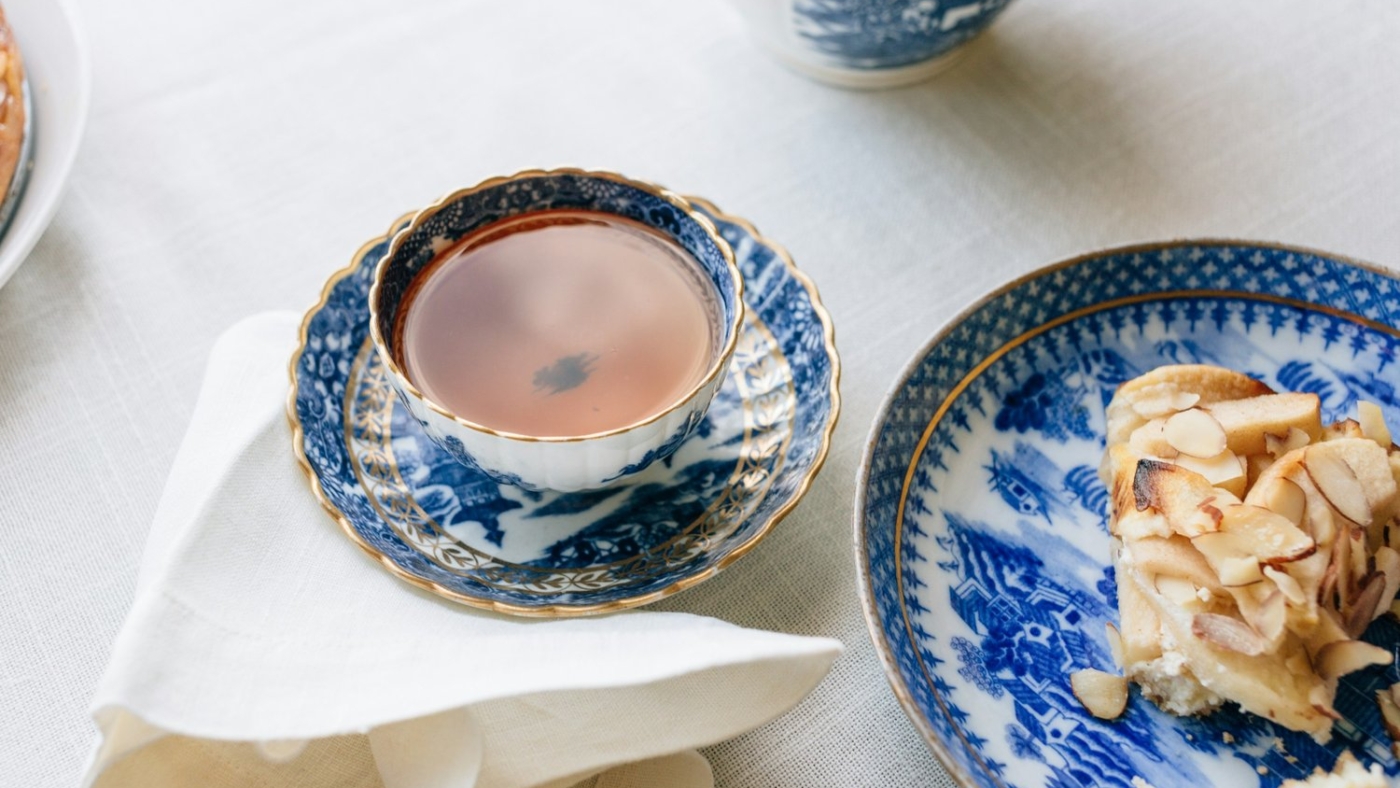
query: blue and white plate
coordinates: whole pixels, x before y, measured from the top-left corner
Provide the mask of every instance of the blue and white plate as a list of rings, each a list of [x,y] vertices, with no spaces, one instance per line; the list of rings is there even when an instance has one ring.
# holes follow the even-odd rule
[[[931,748],[961,785],[983,788],[1131,787],[1136,776],[1155,788],[1271,786],[1331,764],[1344,748],[1399,774],[1372,692],[1400,679],[1400,667],[1372,668],[1344,679],[1335,704],[1344,716],[1327,747],[1231,706],[1203,719],[1169,717],[1134,691],[1125,716],[1111,723],[1092,718],[1070,692],[1069,673],[1084,666],[1114,671],[1103,628],[1117,617],[1114,576],[1108,559],[1107,496],[1095,473],[1104,447],[1104,408],[1118,384],[1163,363],[1210,363],[1246,371],[1276,388],[1319,393],[1328,421],[1354,415],[1358,398],[1380,404],[1390,424],[1400,426],[1400,285],[1394,274],[1322,253],[1263,244],[1205,241],[1158,244],[1091,254],[1020,278],[969,309],[940,332],[907,369],[876,420],[859,484],[855,536],[865,614],[893,688]],[[1400,652],[1400,626],[1389,615],[1374,623],[1365,638]]]
[[[671,457],[607,489],[568,494],[535,492],[498,483],[460,464],[425,437],[394,394],[369,337],[367,297],[373,269],[406,217],[388,234],[370,242],[326,286],[321,302],[307,313],[293,363],[289,411],[295,446],[317,495],[348,536],[401,579],[461,603],[518,615],[559,616],[606,612],[648,603],[707,579],[743,555],[798,503],[824,460],[839,410],[839,365],[831,322],[810,280],[796,269],[786,252],[741,219],[724,215],[706,201],[688,198],[715,223],[734,250],[745,283],[746,319],[726,380],[701,426]]]

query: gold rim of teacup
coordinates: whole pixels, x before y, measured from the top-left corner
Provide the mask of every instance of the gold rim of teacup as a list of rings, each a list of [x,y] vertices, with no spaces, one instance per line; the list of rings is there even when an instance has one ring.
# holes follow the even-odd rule
[[[414,214],[407,225],[395,233],[383,258],[376,264],[368,296],[370,332],[373,343],[384,365],[406,391],[434,412],[474,431],[514,441],[541,443],[570,443],[599,439],[625,433],[660,420],[689,402],[727,369],[738,341],[746,308],[742,274],[738,269],[732,249],[708,218],[696,210],[688,199],[656,184],[627,177],[615,172],[577,168],[526,169],[511,175],[490,178],[470,187],[451,192]],[[578,436],[535,436],[495,429],[459,416],[438,404],[417,388],[399,366],[380,331],[379,322],[378,297],[384,275],[391,261],[413,231],[449,204],[481,191],[516,181],[565,175],[581,176],[613,181],[632,187],[670,203],[699,225],[717,246],[735,283],[735,304],[727,341],[713,360],[704,377],[681,397],[650,416],[624,426]]]
[[[835,342],[834,324],[812,279],[799,269],[785,248],[763,235],[746,219],[725,213],[703,198],[687,198],[727,222],[741,226],[751,237],[774,252],[807,293],[822,328],[824,346],[833,366],[829,390],[832,407],[815,459],[789,498],[757,532],[710,568],[655,591],[608,602],[580,605],[558,604],[527,606],[472,596],[418,576],[400,566],[362,537],[342,511],[328,498],[304,448],[304,433],[296,407],[298,396],[297,368],[308,342],[311,322],[317,313],[326,306],[335,287],[358,269],[361,260],[373,247],[389,239],[396,227],[412,218],[412,213],[399,217],[391,226],[390,233],[369,240],[353,255],[350,263],[327,279],[317,303],[305,312],[298,332],[298,343],[288,363],[290,383],[286,408],[291,431],[294,454],[319,504],[350,540],[394,576],[415,587],[460,604],[497,613],[536,618],[566,618],[610,613],[647,605],[708,580],[748,553],[797,507],[824,466],[841,410],[840,386],[841,366]]]

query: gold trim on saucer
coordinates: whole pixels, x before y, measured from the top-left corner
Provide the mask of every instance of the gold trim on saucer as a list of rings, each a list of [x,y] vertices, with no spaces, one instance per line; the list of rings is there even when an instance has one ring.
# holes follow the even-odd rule
[[[527,170],[486,180],[476,185],[449,193],[412,216],[408,224],[394,234],[385,255],[375,267],[368,295],[370,337],[378,350],[386,367],[402,388],[434,412],[470,430],[516,441],[532,443],[571,443],[618,435],[660,420],[691,400],[726,369],[741,330],[746,306],[743,298],[744,282],[730,247],[707,217],[695,211],[687,198],[649,182],[628,178],[615,172],[586,170],[578,168],[558,168],[551,170]],[[718,248],[735,283],[735,310],[728,326],[728,340],[716,355],[705,376],[684,395],[663,410],[625,426],[579,436],[534,436],[494,429],[458,416],[433,401],[417,388],[399,366],[380,331],[379,324],[378,297],[384,273],[390,261],[413,231],[448,205],[470,195],[516,181],[557,176],[570,175],[613,181],[636,189],[668,202],[702,227]]]
[[[974,302],[945,323],[910,360],[887,395],[872,424],[858,474],[853,536],[857,562],[858,590],[867,627],[893,693],[935,757],[958,785],[973,788],[980,785],[963,769],[923,717],[901,675],[884,632],[875,600],[864,525],[872,464],[880,430],[896,398],[933,349],[948,338],[955,329],[989,303],[1031,281],[1103,257],[1174,249],[1184,246],[1207,247],[1245,246],[1285,251],[1337,261],[1393,279],[1397,278],[1397,272],[1341,255],[1292,245],[1230,239],[1188,239],[1117,247],[1092,252],[1042,267],[1016,278]],[[900,560],[905,504],[921,456],[938,425],[960,395],[994,363],[1029,340],[1082,317],[1136,303],[1197,298],[1232,298],[1280,304],[1326,314],[1399,338],[1400,328],[1332,307],[1276,295],[1239,290],[1193,289],[1137,294],[1093,304],[1059,316],[1026,331],[988,353],[951,388],[935,410],[910,456],[896,505],[893,541],[896,591],[902,588],[902,564]],[[985,775],[1000,787],[1008,785],[984,763],[946,707],[943,697],[937,690],[922,656],[916,648],[912,649],[931,696],[974,761],[982,765]],[[904,597],[900,592],[899,607],[906,634],[912,644],[917,643]]]
[[[749,221],[725,214],[708,201],[696,197],[679,198],[747,231],[755,240],[772,250],[807,294],[815,314],[822,326],[824,347],[831,361],[832,371],[829,393],[832,410],[810,469],[799,482],[790,499],[753,534],[712,567],[679,580],[662,589],[637,596],[594,605],[573,605],[523,606],[472,597],[407,572],[364,540],[341,512],[327,498],[304,450],[304,435],[296,409],[298,386],[296,369],[307,344],[311,319],[325,306],[336,284],[359,269],[360,262],[373,247],[393,239],[404,224],[418,215],[410,212],[396,220],[385,235],[372,239],[357,250],[348,266],[335,273],[323,287],[319,301],[306,312],[299,333],[299,342],[289,362],[290,387],[287,409],[295,456],[321,506],[351,540],[395,576],[416,587],[469,606],[501,613],[532,617],[571,617],[613,612],[649,604],[705,581],[749,552],[796,507],[825,463],[840,410],[839,384],[840,364],[832,321],[812,280],[798,269],[785,249],[762,236]],[[742,452],[734,473],[742,473],[750,463],[750,452]],[[754,411],[746,404],[746,430],[754,429]],[[750,323],[767,335],[767,327],[755,318]],[[732,337],[736,347],[744,325],[740,325]],[[347,398],[354,389],[354,380],[347,380]],[[695,217],[714,228],[706,217],[697,213]],[[782,458],[769,477],[779,473]],[[789,410],[796,400],[789,394]],[[754,448],[763,449],[763,440]],[[743,281],[735,265],[734,273]]]

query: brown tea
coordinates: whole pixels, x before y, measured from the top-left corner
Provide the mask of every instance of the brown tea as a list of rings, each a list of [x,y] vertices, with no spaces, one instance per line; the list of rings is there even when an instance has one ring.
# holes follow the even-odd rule
[[[414,280],[399,315],[397,347],[406,375],[425,396],[458,416],[495,430],[540,437],[574,437],[626,427],[668,409],[700,383],[716,354],[720,329],[715,292],[695,258],[668,238],[638,222],[607,214],[577,211],[555,211],[499,222],[439,253]]]

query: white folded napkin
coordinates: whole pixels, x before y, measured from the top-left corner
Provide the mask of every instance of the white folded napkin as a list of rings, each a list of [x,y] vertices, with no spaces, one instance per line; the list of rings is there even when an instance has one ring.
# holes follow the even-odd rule
[[[742,629],[719,621],[685,614],[633,612],[598,618],[546,621],[498,616],[443,601],[393,578],[349,541],[319,506],[292,454],[285,408],[289,385],[287,367],[300,319],[292,313],[257,315],[230,329],[214,347],[199,402],[154,518],[133,604],[96,695],[93,712],[103,735],[83,784],[102,786],[385,786],[389,788],[564,786],[593,778],[597,787],[712,785],[708,764],[691,749],[735,736],[786,711],[820,682],[841,648],[836,641]]]

